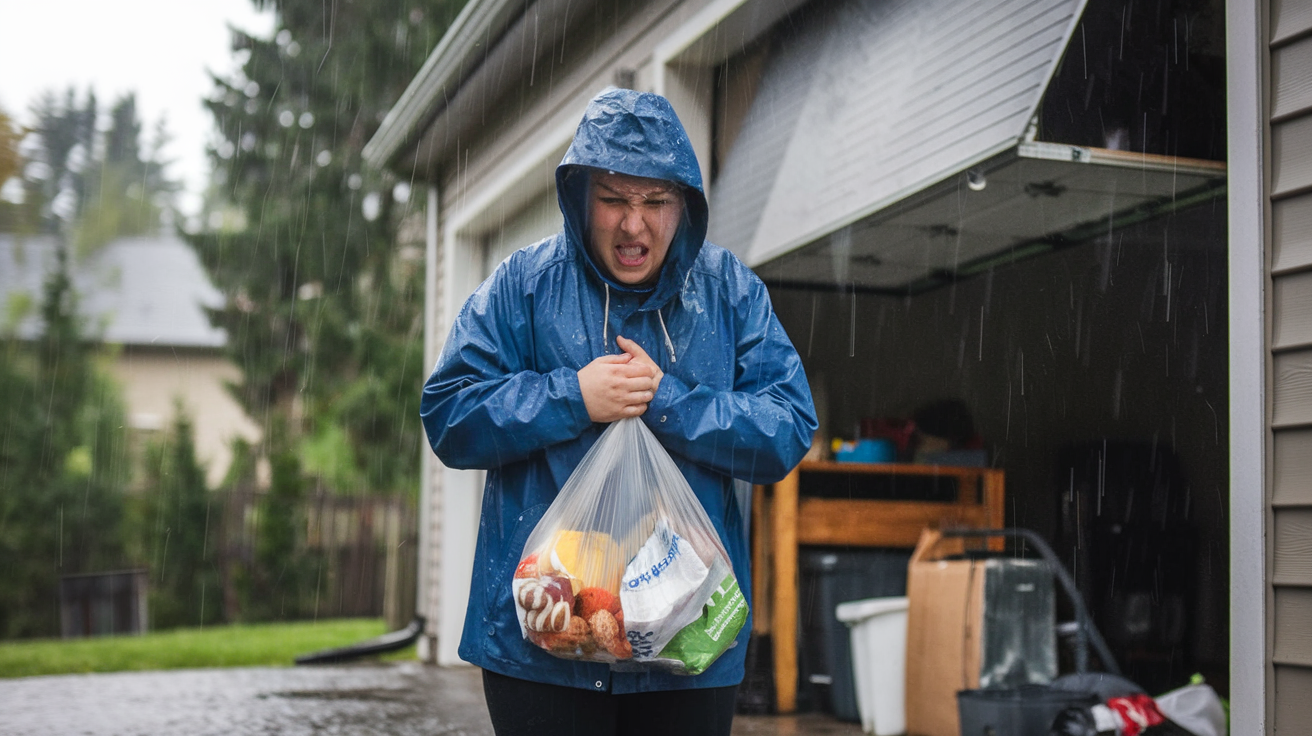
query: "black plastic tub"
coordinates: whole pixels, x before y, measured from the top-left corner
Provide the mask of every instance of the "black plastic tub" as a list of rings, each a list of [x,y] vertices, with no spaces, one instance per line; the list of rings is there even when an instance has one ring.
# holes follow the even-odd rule
[[[803,710],[817,710],[831,713],[840,720],[861,723],[853,671],[853,658],[849,628],[836,618],[836,608],[840,603],[862,599],[905,595],[910,550],[880,548],[851,550],[823,547],[809,547],[799,550],[799,591],[800,633],[798,706]]]
[[[962,736],[1049,736],[1051,724],[1058,713],[1069,707],[1086,707],[1102,702],[1092,693],[1063,690],[1043,685],[1028,685],[1012,689],[983,689],[958,691],[957,696]]]

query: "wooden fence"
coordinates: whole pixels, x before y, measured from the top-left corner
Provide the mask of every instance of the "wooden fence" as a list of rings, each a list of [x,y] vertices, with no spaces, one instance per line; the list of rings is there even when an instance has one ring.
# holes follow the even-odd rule
[[[314,617],[385,617],[391,629],[404,627],[415,613],[417,578],[417,516],[413,503],[399,498],[345,497],[320,490],[304,497],[294,515],[298,527],[297,544],[316,561],[313,612]],[[260,513],[265,493],[246,488],[216,493],[214,508],[222,508],[222,521],[216,530],[220,542],[217,546],[223,577],[225,616],[234,621],[240,614],[240,603],[232,573],[237,568],[254,564]]]

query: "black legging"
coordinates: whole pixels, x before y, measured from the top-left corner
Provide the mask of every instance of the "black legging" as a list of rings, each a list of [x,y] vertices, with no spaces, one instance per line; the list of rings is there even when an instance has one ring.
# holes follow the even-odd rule
[[[737,686],[650,692],[618,695],[522,680],[483,670],[484,691],[496,736],[708,736],[729,736],[733,717]]]

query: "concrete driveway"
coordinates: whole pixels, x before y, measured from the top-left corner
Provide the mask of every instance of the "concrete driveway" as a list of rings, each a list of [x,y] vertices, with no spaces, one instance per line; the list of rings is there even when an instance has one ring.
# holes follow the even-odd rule
[[[445,668],[403,663],[284,668],[243,668],[55,676],[0,680],[0,733],[10,736],[45,734],[64,736],[208,736],[382,734],[390,736],[493,735],[484,704],[479,671],[471,667]],[[837,722],[818,713],[795,716],[740,716],[735,719],[734,735],[827,734],[850,736],[862,733],[858,725]]]

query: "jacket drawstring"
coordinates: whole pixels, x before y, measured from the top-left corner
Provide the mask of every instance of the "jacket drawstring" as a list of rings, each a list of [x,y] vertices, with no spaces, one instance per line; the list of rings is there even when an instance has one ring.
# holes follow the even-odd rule
[[[661,311],[657,309],[658,318],[660,322],[664,336],[667,349],[670,355],[671,363],[677,362],[677,359],[672,341],[665,325]]]
[[[605,289],[605,302],[603,324],[603,354],[609,354],[608,326],[609,318],[609,307],[610,297],[608,284],[604,283]]]
[[[608,284],[603,283],[605,290],[605,297],[603,323],[603,353],[609,354],[609,339],[608,335],[610,295]],[[664,337],[666,346],[670,356],[671,363],[677,362],[674,346],[663,319],[660,309],[656,309],[657,313]]]

